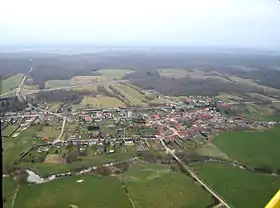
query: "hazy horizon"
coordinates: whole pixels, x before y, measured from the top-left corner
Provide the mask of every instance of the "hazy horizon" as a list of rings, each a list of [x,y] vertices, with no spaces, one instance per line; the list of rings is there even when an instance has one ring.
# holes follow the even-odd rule
[[[5,46],[21,45],[72,44],[84,44],[138,46],[144,45],[149,46],[190,46],[223,47],[266,49],[280,49],[280,29],[278,25],[280,21],[280,3],[275,0],[214,0],[210,1],[204,0],[171,0],[162,1],[156,0],[152,1],[144,0],[135,2],[127,0],[113,1],[107,0],[101,1],[89,0],[71,1],[38,1],[33,0],[21,1],[12,0],[2,2],[0,10],[0,45]]]

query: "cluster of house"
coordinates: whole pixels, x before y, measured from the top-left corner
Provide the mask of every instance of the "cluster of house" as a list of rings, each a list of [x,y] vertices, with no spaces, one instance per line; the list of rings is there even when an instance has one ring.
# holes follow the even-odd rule
[[[157,128],[157,132],[156,136],[161,137],[168,138],[173,141],[178,137],[182,139],[193,139],[198,136],[202,136],[209,139],[209,137],[222,130],[233,129],[249,129],[256,128],[261,126],[274,125],[268,123],[248,121],[244,119],[239,117],[235,118],[227,117],[214,110],[213,108],[205,107],[205,108],[188,111],[187,112],[175,111],[173,113],[169,114],[163,118],[159,118],[158,116],[154,116],[154,123]]]

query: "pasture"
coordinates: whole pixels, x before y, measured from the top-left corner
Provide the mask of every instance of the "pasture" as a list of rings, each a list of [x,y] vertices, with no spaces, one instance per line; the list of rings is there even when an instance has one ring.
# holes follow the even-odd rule
[[[135,70],[127,69],[100,69],[96,71],[102,75],[98,76],[74,76],[73,78],[66,80],[49,80],[45,82],[45,88],[51,88],[67,86],[74,85],[90,84],[92,83],[104,81],[117,80],[122,79],[124,78],[126,74],[135,72],[133,71]]]
[[[49,80],[45,82],[45,88],[52,88],[61,87],[68,86],[70,85],[70,81],[68,80]]]
[[[199,155],[204,156],[215,158],[226,160],[229,160],[229,158],[226,154],[213,144],[209,142],[206,143],[199,147],[195,150]]]
[[[7,137],[16,130],[19,126],[20,125],[14,124],[9,124],[4,130],[2,133],[3,136]]]
[[[127,105],[120,100],[114,97],[105,96],[95,97],[91,97],[85,96],[81,103],[81,105],[91,108],[105,108],[119,107],[124,107]]]
[[[18,87],[18,86],[22,80],[24,76],[24,74],[19,73],[21,74],[17,74],[10,77],[2,81],[1,86],[1,94],[8,92]]]
[[[36,136],[39,137],[43,138],[45,137],[50,139],[51,141],[56,139],[59,135],[61,130],[61,124],[56,124],[58,125],[45,126],[41,126],[41,129],[37,132]]]
[[[23,84],[22,88],[25,89],[34,90],[38,90],[39,88],[39,86],[38,85],[30,84]]]
[[[80,208],[85,207],[92,207],[113,208],[117,207],[128,208],[132,207],[129,200],[126,195],[119,181],[114,177],[105,177],[93,175],[86,174],[81,176],[74,176],[41,184],[24,185],[20,188],[15,204],[14,208],[32,208],[63,207],[75,207],[75,205]],[[83,180],[79,183],[76,181]]]
[[[158,71],[161,77],[162,76],[168,78],[173,78],[173,77],[177,78],[181,78],[186,76],[190,73],[185,69],[158,69]]]
[[[7,169],[12,166],[13,166],[14,162],[17,161],[20,156],[20,154],[28,150],[32,147],[32,145],[45,143],[40,139],[36,138],[35,139],[36,133],[38,130],[39,126],[32,126],[25,131],[20,133],[20,135],[15,138],[3,138],[2,142],[3,150],[4,148],[3,155],[3,171],[4,173],[9,170]]]
[[[107,80],[105,81],[117,79],[118,81],[118,79],[122,79],[124,78],[126,74],[131,73],[135,72],[134,71],[133,69],[100,69],[96,72],[98,72],[102,74],[101,76],[101,80]]]
[[[214,144],[226,153],[231,159],[236,160],[247,165],[262,168],[271,168],[276,169],[280,168],[279,157],[280,159],[280,153],[279,149],[280,143],[280,126],[270,129],[265,130],[267,131],[257,132],[249,132],[245,131],[231,132],[225,132],[221,133],[213,139]]]
[[[15,191],[16,189],[17,184],[16,181],[10,178],[3,178],[2,183],[2,190],[4,203],[3,206],[8,208],[8,207],[10,208],[11,206],[12,199]]]
[[[221,76],[216,72],[212,71],[213,72],[207,72],[196,69],[191,70],[187,69],[159,69],[158,71],[161,77],[162,76],[168,78],[175,78],[177,79],[187,77],[194,80],[201,80],[210,79],[214,79],[225,82],[230,82],[229,80]]]
[[[234,207],[243,208],[241,207],[246,207],[263,208],[269,201],[280,187],[280,177],[276,176],[264,175],[250,172],[233,167],[219,164],[200,164],[193,167],[194,169],[201,178],[230,204]]]
[[[115,85],[114,87],[118,89],[123,92],[123,93],[127,99],[133,103],[134,105],[138,105],[142,106],[146,105],[145,98],[145,96],[136,90],[130,87],[128,86],[130,85]]]
[[[169,166],[140,162],[135,164],[130,167],[128,171],[123,174],[118,176],[124,183],[128,190],[128,194],[132,200],[136,208],[144,207],[146,208],[159,207],[163,208],[180,207],[206,207],[213,203],[211,196],[206,193],[200,186],[196,184],[187,176],[182,173],[175,172],[171,172]]]

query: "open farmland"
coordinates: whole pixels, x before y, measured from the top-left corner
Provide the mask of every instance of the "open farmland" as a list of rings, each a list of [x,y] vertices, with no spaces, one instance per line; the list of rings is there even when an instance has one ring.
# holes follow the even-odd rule
[[[85,96],[81,103],[81,105],[92,108],[105,108],[120,107],[124,107],[126,106],[125,103],[124,103],[118,99],[114,97],[105,96],[95,97],[91,97]]]
[[[230,204],[234,207],[243,207],[245,208],[250,207],[259,208],[263,208],[277,191],[280,186],[280,177],[276,176],[264,175],[250,172],[233,167],[229,166],[225,166],[220,164],[201,164],[193,166],[195,170],[202,179],[222,196]]]
[[[12,199],[15,191],[16,189],[17,184],[16,181],[10,178],[3,178],[2,183],[2,190],[4,203],[4,207],[10,208],[11,206]]]
[[[222,100],[228,102],[241,102],[243,100],[242,97],[239,96],[235,94],[229,93],[219,93],[219,95],[217,97]]]
[[[184,69],[159,69],[158,71],[160,75],[168,78],[174,78],[172,77],[179,78],[184,77],[188,75],[188,71]]]
[[[132,206],[124,191],[121,186],[120,182],[116,178],[112,177],[104,177],[92,175],[84,175],[82,176],[74,176],[69,178],[65,178],[60,180],[56,180],[44,184],[34,185],[25,185],[21,186],[14,208],[35,208],[39,207],[43,208],[52,207],[71,207],[70,205],[81,207],[94,207],[113,208],[118,207],[127,208],[131,208]],[[77,180],[84,180],[78,184]]]
[[[182,78],[187,77],[194,80],[198,80],[213,79],[219,80],[225,82],[229,82],[229,80],[228,80],[222,76],[220,76],[217,72],[211,71],[213,72],[207,72],[196,69],[191,70],[183,69],[160,69],[158,71],[161,76],[168,78]]]
[[[213,203],[211,196],[206,193],[201,187],[196,184],[189,178],[185,175],[181,173],[175,172],[171,172],[169,166],[160,165],[143,163],[137,163],[132,165],[127,172],[119,176],[126,186],[128,190],[128,194],[131,198],[134,203],[136,208],[145,207],[145,208],[154,207],[170,208],[173,207],[205,207]]]
[[[39,144],[43,143],[41,139],[35,138],[36,134],[38,130],[39,126],[32,126],[25,131],[20,133],[16,138],[3,138],[2,145],[4,150],[3,153],[3,172],[8,171],[8,168],[14,164],[18,159],[19,158],[21,153],[26,151],[30,149],[31,146],[35,144]]]
[[[130,73],[132,73],[135,71],[132,69],[100,69],[96,72],[98,72],[102,74],[100,79],[103,80],[110,80],[119,79],[123,79],[125,76],[126,75]]]
[[[214,144],[218,146],[222,150],[231,158],[247,165],[262,168],[271,168],[276,169],[280,168],[279,160],[280,156],[279,148],[280,144],[280,127],[275,127],[277,128],[267,130],[262,132],[246,132],[242,131],[236,132],[227,132],[221,133],[213,139]]]
[[[60,133],[61,129],[61,125],[57,124],[57,125],[46,126],[42,126],[42,127],[39,132],[38,130],[37,136],[40,137],[44,138],[45,137],[50,139],[51,141],[56,139]]]
[[[106,81],[123,79],[126,74],[134,72],[134,70],[126,69],[100,69],[96,71],[102,75],[98,76],[74,76],[73,78],[66,80],[49,80],[45,82],[45,88],[51,88],[67,86],[74,85],[91,84],[95,82]]]
[[[45,84],[45,88],[50,88],[61,87],[74,85],[91,84],[98,81],[102,81],[99,76],[76,76],[69,80],[48,80]]]
[[[242,111],[240,111],[240,115],[247,118],[257,120],[267,121],[271,115],[275,115],[275,109],[270,105],[264,105],[250,104],[246,104],[244,105],[245,109]]]
[[[255,87],[257,89],[261,90],[270,95],[270,94],[275,95],[279,95],[280,93],[280,91],[277,89],[270,87],[259,84],[253,80],[251,79],[246,79],[241,77],[235,76],[228,76],[227,78],[233,82],[239,84],[243,84],[244,86],[245,88],[245,86],[250,87]]]
[[[14,132],[19,126],[20,125],[15,124],[11,124],[7,126],[2,133],[2,135],[6,137],[10,136],[10,134]]]
[[[62,87],[70,85],[70,81],[68,80],[48,80],[45,84],[45,88],[51,88]]]
[[[57,112],[57,111],[62,103],[63,102],[49,102],[48,105],[48,110],[51,112]]]
[[[232,66],[228,66],[231,68],[247,72],[251,71],[255,71],[259,69],[253,67],[242,65],[230,65]]]
[[[132,88],[127,85],[115,85],[113,86],[119,90],[119,91],[123,92],[124,95],[129,101],[135,105],[139,105],[144,106],[145,104],[145,99],[144,95],[140,93],[136,90]]]
[[[1,94],[8,92],[13,89],[17,88],[20,83],[21,82],[24,75],[24,74],[19,73],[21,74],[17,74],[10,77],[2,81],[1,86]]]
[[[197,153],[202,156],[205,156],[213,158],[218,158],[226,160],[230,159],[229,158],[226,154],[213,144],[209,142],[206,143],[196,149],[196,153]]]

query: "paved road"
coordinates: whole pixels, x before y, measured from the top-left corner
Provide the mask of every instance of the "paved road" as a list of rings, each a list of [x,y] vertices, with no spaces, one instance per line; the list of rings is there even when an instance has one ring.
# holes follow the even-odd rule
[[[12,90],[8,92],[4,93],[0,95],[1,97],[15,92],[15,88],[14,90]]]
[[[171,154],[175,160],[183,166],[186,171],[188,171],[189,174],[202,186],[213,196],[217,199],[218,199],[220,203],[224,205],[224,206],[228,208],[230,207],[228,203],[226,202],[217,194],[200,179],[199,178],[190,168],[185,165],[181,159],[177,157],[171,149],[167,147],[161,137],[160,140],[162,144],[165,148],[167,153]]]
[[[18,87],[16,92],[16,96],[17,96],[19,101],[23,102],[23,100],[20,95],[21,88],[27,77],[25,76],[24,76],[21,82]]]

